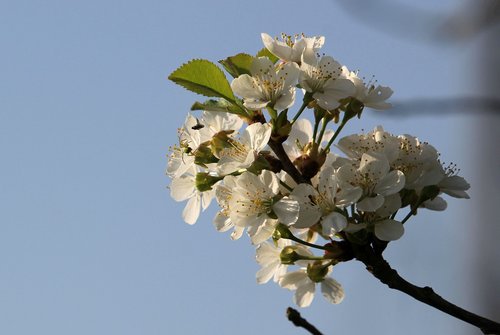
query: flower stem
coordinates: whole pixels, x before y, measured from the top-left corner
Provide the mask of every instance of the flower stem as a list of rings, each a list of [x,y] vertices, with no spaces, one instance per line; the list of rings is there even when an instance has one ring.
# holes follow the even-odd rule
[[[293,188],[288,185],[284,182],[280,180],[279,182],[280,184],[281,185],[287,189],[287,190],[291,192],[292,190],[293,192]]]
[[[307,106],[309,102],[307,98],[306,100],[304,97],[304,100],[300,108],[292,120],[291,122],[292,126],[299,117],[305,109]]]
[[[320,144],[321,144],[322,139],[324,135],[326,128],[327,125],[329,121],[327,118],[323,118],[323,121],[321,130],[318,137],[315,142],[316,143],[319,145]],[[314,142],[314,137],[313,140]]]
[[[293,235],[290,235],[288,238],[295,242],[314,248],[324,250],[328,250],[328,248],[324,246],[317,245],[300,239]]]
[[[346,125],[347,121],[345,118],[344,118],[337,129],[336,130],[333,136],[329,141],[325,147],[322,151],[325,152],[328,150],[338,136],[345,125]]]
[[[412,216],[414,215],[414,211],[412,209],[405,217],[401,222],[403,224],[407,222],[411,217]]]

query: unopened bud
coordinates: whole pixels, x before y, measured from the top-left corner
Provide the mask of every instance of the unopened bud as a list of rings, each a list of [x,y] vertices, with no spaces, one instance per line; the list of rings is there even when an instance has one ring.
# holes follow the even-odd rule
[[[297,247],[295,246],[287,246],[281,251],[280,255],[280,259],[282,264],[293,265],[297,261],[303,258],[296,252]]]

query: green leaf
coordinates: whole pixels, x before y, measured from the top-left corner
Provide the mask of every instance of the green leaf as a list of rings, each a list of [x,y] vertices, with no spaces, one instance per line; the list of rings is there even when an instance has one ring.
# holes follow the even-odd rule
[[[258,52],[256,56],[259,57],[267,57],[274,63],[275,63],[280,59],[277,57],[273,54],[266,48],[263,48]]]
[[[200,59],[196,59],[184,64],[169,75],[168,79],[185,88],[193,92],[209,97],[220,97],[230,101],[235,101],[235,97],[225,76],[222,70],[213,63],[207,60]]]
[[[229,74],[235,78],[243,74],[250,74],[250,68],[254,59],[254,57],[248,54],[244,53],[240,53],[238,54],[219,61],[219,62],[226,70]]]
[[[210,99],[210,100],[203,102],[204,103],[196,102],[194,103],[191,108],[192,111],[196,110],[200,110],[218,112],[225,112],[244,116],[248,116],[245,110],[236,104],[223,99],[217,100]]]

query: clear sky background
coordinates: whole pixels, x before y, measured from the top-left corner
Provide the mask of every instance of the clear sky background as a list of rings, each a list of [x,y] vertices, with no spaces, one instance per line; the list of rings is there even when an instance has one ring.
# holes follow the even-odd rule
[[[478,43],[450,45],[428,44],[387,35],[356,19],[335,1],[221,1],[44,1],[0,1],[0,333],[12,335],[147,334],[306,334],[285,320],[285,308],[292,305],[292,293],[273,284],[256,285],[254,251],[247,238],[234,242],[213,228],[214,205],[193,227],[183,223],[181,213],[184,205],[170,199],[165,173],[167,148],[177,142],[176,130],[183,122],[192,103],[201,98],[167,81],[167,75],[192,57],[215,61],[240,52],[254,53],[261,48],[260,32],[276,35],[282,32],[326,36],[325,53],[394,89],[394,100],[461,95],[475,90],[471,78]],[[357,262],[336,265],[334,277],[342,283],[347,294],[341,305],[329,305],[318,293],[311,307],[300,312],[326,334],[476,334],[476,329],[380,284]],[[471,202],[450,198],[447,212],[424,212],[407,224],[405,236],[388,247],[387,259],[404,277],[419,285],[430,285],[447,299],[478,312],[486,312],[473,294],[475,279],[464,265],[472,259],[468,237],[473,231],[464,217],[472,211]],[[415,112],[410,118],[366,110],[362,119],[347,126],[345,135],[381,124],[394,134],[410,133],[430,142],[442,153],[442,159],[462,166],[462,175],[473,183],[470,155],[475,149],[467,131],[471,116]],[[428,1],[419,1],[418,6],[445,12],[454,7],[454,1]],[[480,191],[472,187],[471,197]]]

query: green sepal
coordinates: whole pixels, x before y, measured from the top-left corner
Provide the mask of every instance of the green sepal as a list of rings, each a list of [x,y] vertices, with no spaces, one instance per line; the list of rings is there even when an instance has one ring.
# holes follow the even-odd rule
[[[208,141],[199,145],[199,146],[193,153],[195,158],[194,162],[198,165],[205,167],[206,167],[206,164],[215,163],[216,163],[220,160],[214,156],[211,149],[211,143],[212,142]]]
[[[195,184],[198,191],[203,192],[207,191],[212,190],[212,186],[219,181],[223,179],[223,177],[216,176],[212,176],[207,173],[197,173],[196,177],[195,178]]]
[[[411,205],[411,209],[414,215],[415,215],[418,208],[420,206],[426,201],[428,200],[432,200],[438,196],[440,192],[439,186],[435,185],[428,185],[430,186],[425,186],[420,193],[420,195],[416,203],[412,203]]]
[[[247,168],[248,171],[258,175],[262,170],[267,169],[265,170],[270,170],[271,167],[270,164],[264,156],[260,155],[254,160],[254,161],[251,166]]]
[[[239,106],[239,105],[228,101],[224,99],[214,100],[213,98],[202,103],[200,102],[196,102],[192,105],[191,109],[192,111],[197,110],[209,111],[214,112],[225,112],[239,115],[247,117],[248,115],[244,108]]]
[[[220,97],[234,103],[236,99],[226,78],[222,70],[213,63],[207,60],[199,59],[194,59],[183,65],[170,74],[168,79],[195,93],[210,97]]]
[[[294,237],[293,235],[287,226],[281,223],[279,223],[276,227],[274,232],[273,235],[273,239],[277,240],[281,238],[286,239],[293,239]]]
[[[235,78],[239,77],[240,75],[245,74],[251,75],[250,70],[252,64],[255,58],[255,57],[245,53],[240,53],[238,54],[219,61],[219,62],[225,69],[229,74]]]
[[[308,276],[313,282],[318,283],[322,282],[325,278],[327,276],[328,272],[329,265],[323,265],[321,261],[316,261],[313,263],[308,265],[307,268],[306,272]]]
[[[279,58],[270,52],[267,48],[263,48],[255,55],[258,57],[267,57],[272,61],[270,62],[276,63],[279,59]]]

